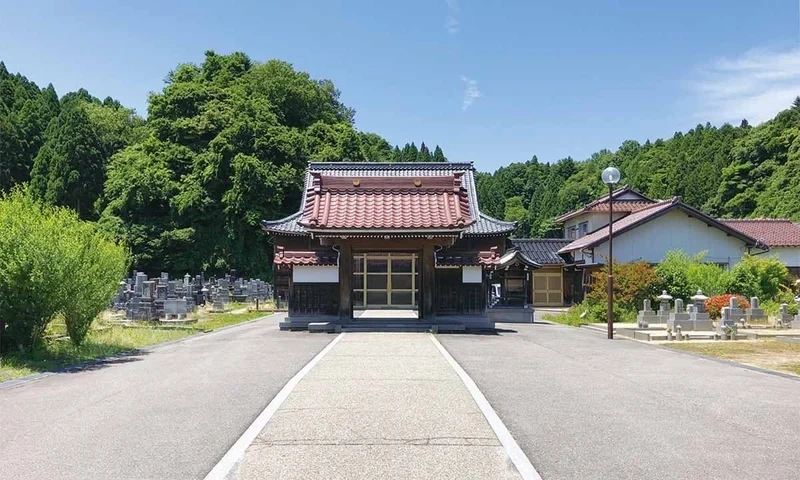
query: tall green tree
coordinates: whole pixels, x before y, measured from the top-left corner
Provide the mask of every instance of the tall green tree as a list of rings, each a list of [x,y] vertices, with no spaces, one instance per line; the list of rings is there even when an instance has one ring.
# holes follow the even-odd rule
[[[66,105],[57,118],[52,122],[47,132],[48,139],[35,159],[30,182],[38,196],[51,204],[72,207],[82,219],[94,217],[94,203],[99,196],[103,186],[102,180],[105,175],[105,157],[102,144],[85,110],[80,103],[71,103]]]

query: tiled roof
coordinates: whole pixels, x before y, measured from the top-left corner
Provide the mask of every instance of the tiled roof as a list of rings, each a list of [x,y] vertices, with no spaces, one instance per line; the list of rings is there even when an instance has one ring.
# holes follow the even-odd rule
[[[515,249],[506,252],[499,260],[497,264],[498,268],[505,268],[518,262],[533,268],[541,268],[542,265],[535,261],[522,251]]]
[[[649,201],[629,200],[618,200],[613,203],[613,208],[614,212],[626,212],[630,213],[650,207],[654,203]],[[583,209],[584,211],[599,212],[609,212],[610,204],[608,201],[603,203],[599,203]]]
[[[280,266],[283,265],[331,266],[337,265],[338,259],[338,254],[334,251],[286,251],[283,247],[277,246],[274,258],[274,263]]]
[[[436,162],[394,163],[360,162],[311,162],[306,173],[305,190],[313,183],[313,172],[326,176],[357,177],[363,179],[367,177],[431,177],[444,176],[462,173],[462,186],[466,192],[470,216],[474,220],[462,233],[467,236],[485,236],[506,234],[512,232],[516,227],[516,223],[499,220],[479,212],[474,176],[474,166],[470,163]],[[298,223],[304,212],[305,205],[301,205],[298,212],[288,217],[273,221],[262,221],[262,226],[266,231],[286,235],[307,235],[307,229]]]
[[[299,223],[309,229],[315,231],[331,229],[411,229],[462,230],[474,222],[470,214],[470,202],[461,181],[462,173],[458,172],[447,176],[423,177],[380,177],[370,176],[363,178],[359,176],[349,177],[323,175],[318,172],[312,172],[312,182],[307,191],[304,211]]]
[[[281,233],[287,235],[306,235],[306,230],[297,222],[301,219],[302,212],[298,212],[282,219],[272,221],[262,220],[261,222],[262,228],[268,231]]]
[[[494,249],[489,251],[453,252],[437,252],[436,257],[436,266],[490,266],[497,265],[500,258]]]
[[[755,246],[758,242],[749,236],[722,223],[698,210],[683,203],[679,196],[672,199],[660,201],[653,204],[648,208],[634,212],[616,221],[612,225],[613,236],[616,236],[634,228],[639,225],[654,219],[676,208],[684,211],[693,217],[742,240],[749,245]],[[566,253],[596,246],[608,240],[608,227],[606,226],[576,240],[559,250],[559,253]]]
[[[633,190],[628,186],[624,186],[612,192],[612,197],[616,199],[621,196],[630,193],[640,198],[636,200],[615,200],[614,205],[614,210],[623,212],[634,212],[651,205],[656,202]],[[569,219],[586,212],[593,212],[608,211],[608,207],[609,195],[607,194],[591,202],[579,209],[569,212],[554,219],[555,223],[562,223]],[[630,202],[630,205],[623,205]],[[621,208],[618,210],[618,204]]]
[[[800,246],[800,226],[787,219],[765,219],[720,219],[719,221],[761,242],[770,247],[795,247]]]
[[[558,254],[558,251],[570,244],[572,239],[512,239],[511,242],[513,247],[524,253],[535,262],[541,265],[562,265],[568,263],[562,256]]]

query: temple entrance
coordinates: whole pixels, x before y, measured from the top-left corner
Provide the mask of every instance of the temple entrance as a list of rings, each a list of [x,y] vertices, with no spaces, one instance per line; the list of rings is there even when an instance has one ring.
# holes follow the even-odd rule
[[[370,318],[418,318],[419,286],[419,256],[415,253],[355,253],[353,257],[353,278],[352,287],[353,315],[355,319]]]

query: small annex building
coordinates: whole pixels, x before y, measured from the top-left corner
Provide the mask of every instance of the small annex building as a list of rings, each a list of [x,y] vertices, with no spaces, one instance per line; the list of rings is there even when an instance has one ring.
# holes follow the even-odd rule
[[[400,163],[332,162],[328,163],[310,163],[306,172],[303,196],[297,212],[283,219],[262,222],[262,227],[270,236],[274,245],[275,293],[288,301],[288,318],[281,328],[306,328],[310,322],[327,322],[338,325],[403,318],[431,325],[446,325],[457,328],[493,328],[494,324],[488,311],[492,303],[491,286],[501,272],[520,271],[525,287],[530,280],[529,271],[540,266],[507,246],[508,237],[516,227],[515,223],[498,220],[482,213],[478,206],[473,164],[469,163]]]

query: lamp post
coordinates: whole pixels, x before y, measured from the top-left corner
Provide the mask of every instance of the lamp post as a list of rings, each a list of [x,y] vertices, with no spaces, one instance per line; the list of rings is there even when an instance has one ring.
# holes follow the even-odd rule
[[[612,228],[613,220],[613,186],[619,182],[620,178],[620,173],[618,169],[614,167],[609,167],[604,169],[601,175],[602,181],[608,185],[609,195],[608,244],[609,242],[608,259],[608,273],[607,332],[607,339],[613,339],[613,232]]]

